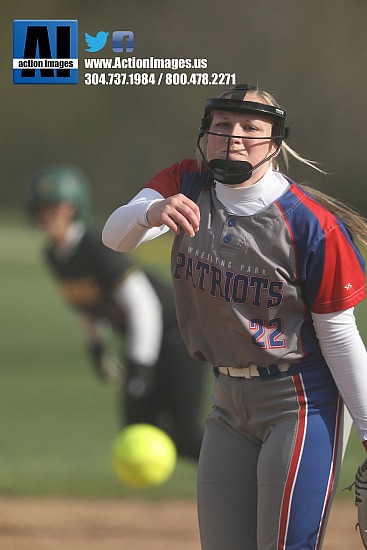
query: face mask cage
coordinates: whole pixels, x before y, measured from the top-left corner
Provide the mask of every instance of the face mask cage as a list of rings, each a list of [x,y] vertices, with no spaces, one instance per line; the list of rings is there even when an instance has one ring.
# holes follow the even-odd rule
[[[244,101],[245,96],[248,91],[255,90],[255,87],[245,84],[235,86],[230,99],[218,98],[211,98],[206,101],[204,109],[204,116],[202,120],[197,141],[197,147],[204,161],[208,168],[212,173],[215,179],[222,183],[229,184],[238,184],[248,180],[251,176],[254,170],[269,160],[277,154],[281,145],[282,141],[288,137],[289,129],[285,127],[286,112],[279,107],[251,101]],[[243,161],[232,161],[228,159],[230,142],[230,138],[243,137],[230,134],[226,134],[210,132],[210,128],[212,119],[212,112],[215,110],[252,114],[269,117],[273,120],[272,131],[272,135],[267,137],[250,137],[246,139],[272,139],[277,146],[275,151],[254,167],[249,162]],[[214,159],[208,162],[201,146],[201,139],[205,134],[210,135],[217,135],[228,138],[227,156],[225,160],[221,159]]]

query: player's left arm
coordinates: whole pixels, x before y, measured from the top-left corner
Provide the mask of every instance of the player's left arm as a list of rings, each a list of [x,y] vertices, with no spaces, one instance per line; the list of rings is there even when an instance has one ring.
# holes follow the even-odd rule
[[[353,308],[333,313],[321,314],[312,313],[312,319],[321,350],[346,405],[352,417],[354,424],[367,452],[367,352],[356,325]]]
[[[364,259],[345,228],[338,220],[329,216],[323,223],[323,237],[316,240],[305,259],[304,270],[305,275],[304,296],[311,310],[313,323],[322,353],[329,367],[362,441],[367,447],[367,353],[356,324],[353,308],[366,297],[366,282],[364,268]]]

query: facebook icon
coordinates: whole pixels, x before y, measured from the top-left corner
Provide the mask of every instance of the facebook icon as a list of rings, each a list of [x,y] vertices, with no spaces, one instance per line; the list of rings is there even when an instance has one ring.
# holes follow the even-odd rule
[[[134,35],[132,31],[114,31],[112,35],[112,48],[114,52],[119,53],[123,52],[128,53],[133,52],[134,48]]]

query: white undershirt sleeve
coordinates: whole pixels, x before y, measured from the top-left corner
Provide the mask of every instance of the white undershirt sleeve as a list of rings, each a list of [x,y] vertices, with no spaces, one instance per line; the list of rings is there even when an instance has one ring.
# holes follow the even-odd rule
[[[321,350],[340,392],[345,404],[351,415],[355,426],[362,440],[367,440],[367,352],[356,325],[353,308],[347,310],[328,314],[318,314],[312,313],[313,322]]]
[[[130,359],[137,363],[149,366],[153,365],[158,359],[161,348],[163,333],[163,326],[162,305],[152,285],[146,275],[140,271],[134,271],[125,278],[115,290],[113,294],[116,301],[125,312],[127,319],[127,338],[126,342],[127,350],[127,354]]]
[[[116,251],[123,252],[131,251],[143,242],[151,240],[170,230],[167,226],[153,227],[148,224],[146,217],[146,213],[153,202],[165,199],[162,195],[156,191],[148,188],[144,188],[127,204],[119,207],[109,217],[106,222],[102,232],[102,241],[108,247]]]

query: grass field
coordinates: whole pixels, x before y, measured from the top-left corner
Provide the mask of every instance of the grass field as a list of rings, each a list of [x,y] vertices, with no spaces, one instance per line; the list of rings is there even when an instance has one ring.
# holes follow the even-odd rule
[[[42,234],[24,223],[12,221],[11,217],[3,215],[0,224],[0,300],[2,315],[0,354],[1,359],[0,410],[1,425],[0,480],[0,495],[55,495],[92,498],[192,498],[196,492],[196,465],[180,458],[175,473],[165,485],[149,491],[137,492],[123,487],[115,477],[110,468],[110,449],[112,440],[119,428],[117,409],[117,390],[102,384],[92,375],[84,350],[82,336],[77,319],[60,298],[41,261]],[[151,265],[153,269],[168,274],[169,239],[161,239],[140,248],[136,254],[139,261]],[[357,465],[365,455],[354,431],[348,449],[339,486],[343,487],[351,482]],[[363,336],[367,336],[366,303],[357,309],[359,325]],[[203,417],[209,406],[209,385],[208,400],[203,407]],[[343,498],[344,493],[338,491],[338,498]]]

